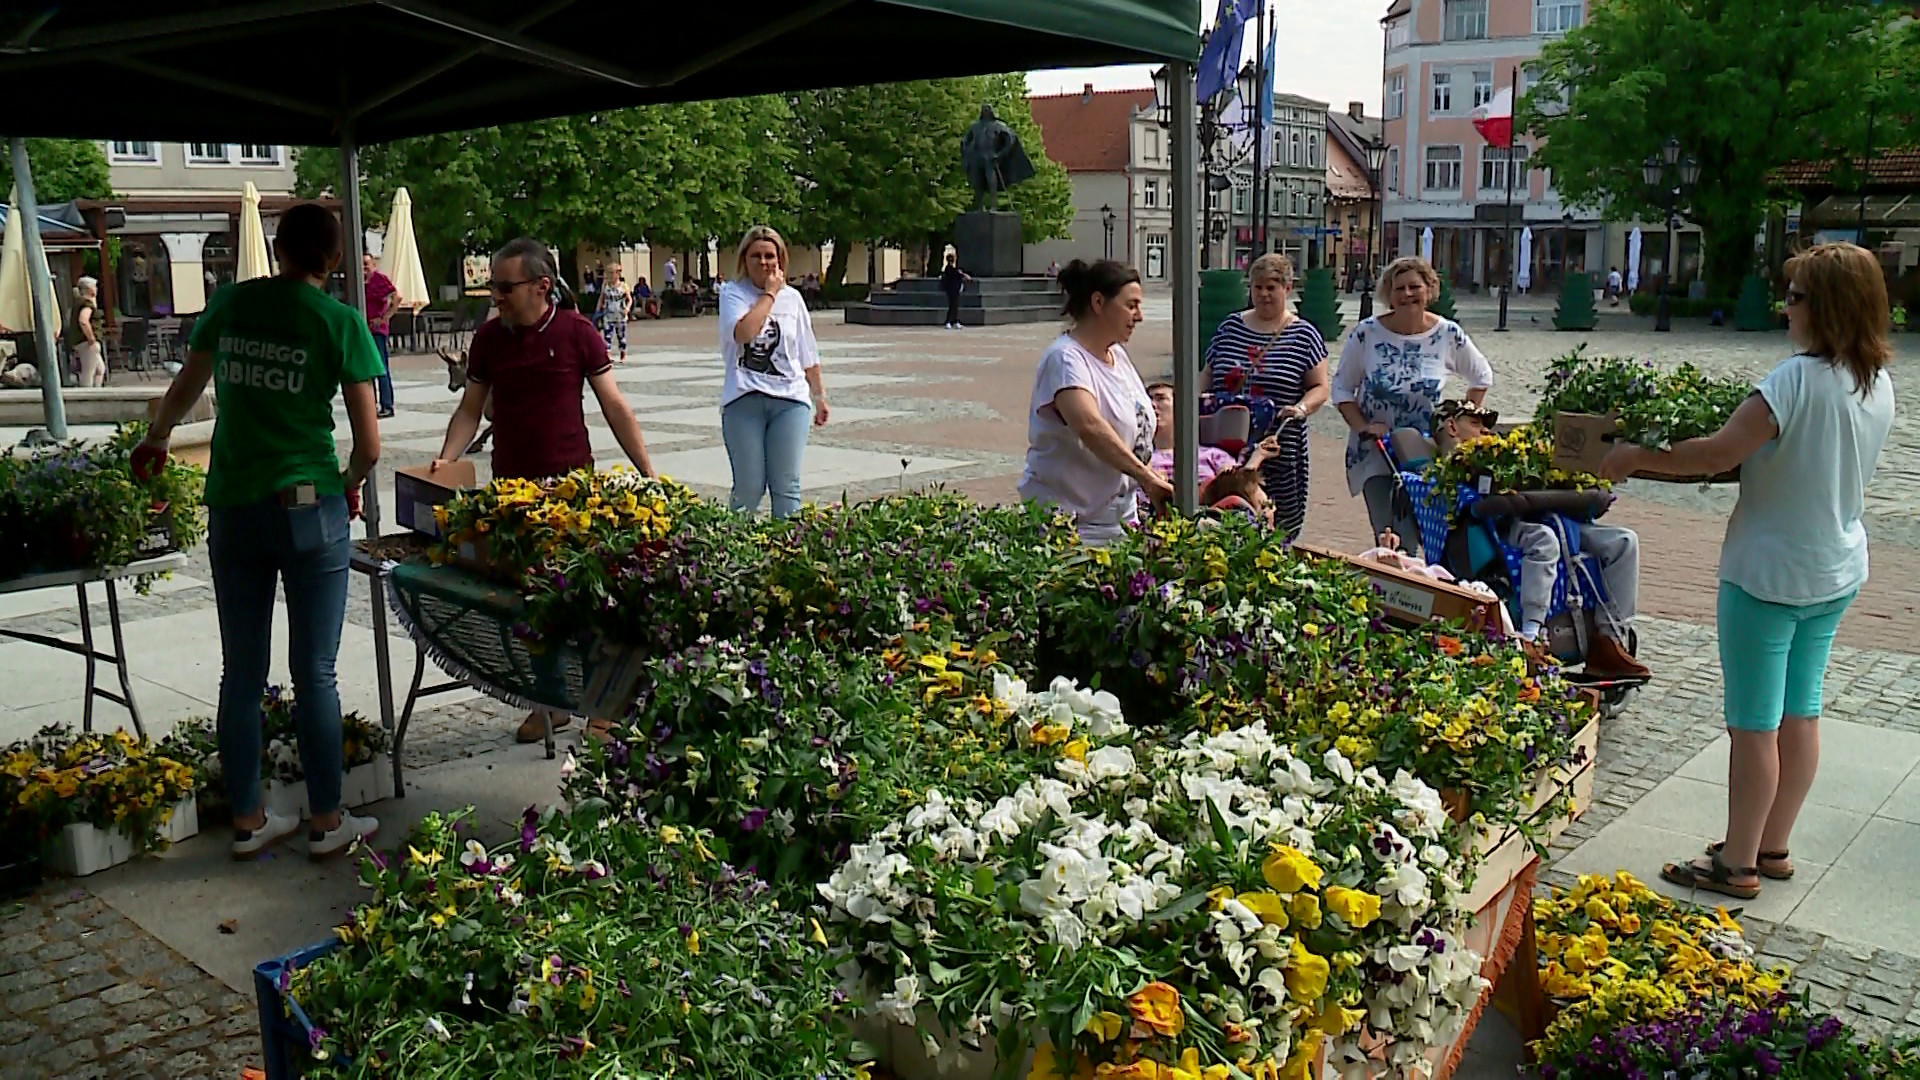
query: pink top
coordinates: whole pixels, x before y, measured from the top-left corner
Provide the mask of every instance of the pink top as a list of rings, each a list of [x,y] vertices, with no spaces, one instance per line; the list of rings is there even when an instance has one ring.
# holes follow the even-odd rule
[[[371,331],[378,334],[385,334],[389,332],[389,319],[384,315],[389,299],[397,290],[389,278],[376,269],[368,276],[365,284],[366,306],[368,323]]]

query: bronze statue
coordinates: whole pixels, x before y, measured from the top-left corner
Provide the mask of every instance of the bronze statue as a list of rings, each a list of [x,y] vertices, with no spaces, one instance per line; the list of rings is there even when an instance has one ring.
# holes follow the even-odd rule
[[[969,127],[963,139],[962,156],[967,177],[975,193],[974,209],[997,210],[1001,191],[1034,177],[1035,171],[1017,134],[996,116],[990,105],[983,105],[978,120]]]

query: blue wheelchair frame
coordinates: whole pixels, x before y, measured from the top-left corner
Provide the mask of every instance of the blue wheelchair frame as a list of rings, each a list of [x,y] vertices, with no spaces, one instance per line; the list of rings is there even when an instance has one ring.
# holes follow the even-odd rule
[[[1389,449],[1382,447],[1411,503],[1422,546],[1430,562],[1443,560],[1453,528],[1467,528],[1471,566],[1445,566],[1456,577],[1467,578],[1497,554],[1506,570],[1511,594],[1506,603],[1516,624],[1521,620],[1520,597],[1524,552],[1506,541],[1498,520],[1476,520],[1469,508],[1486,496],[1469,486],[1461,485],[1451,506],[1445,502],[1424,475],[1400,469]],[[1576,627],[1577,653],[1560,657],[1568,662],[1584,660],[1589,613],[1601,611],[1609,598],[1594,560],[1580,550],[1580,522],[1563,514],[1548,514],[1540,523],[1553,529],[1561,545],[1561,562],[1547,610],[1548,623],[1567,615]]]

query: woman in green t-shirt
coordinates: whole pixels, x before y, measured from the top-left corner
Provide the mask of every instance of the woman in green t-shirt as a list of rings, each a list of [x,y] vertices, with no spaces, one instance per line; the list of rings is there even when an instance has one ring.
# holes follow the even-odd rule
[[[297,739],[311,806],[309,852],[316,859],[341,851],[377,830],[377,822],[341,810],[343,735],[335,671],[348,591],[351,517],[358,516],[360,489],[375,464],[380,448],[374,380],[384,369],[364,317],[323,290],[342,253],[342,229],[329,209],[302,203],[281,217],[274,247],[281,273],[228,286],[211,297],[191,336],[187,362],[170,387],[147,439],[134,453],[135,473],[154,471],[164,461],[171,429],[213,381],[218,408],[205,498],[210,510],[209,552],[221,634],[223,668],[218,720],[220,755],[234,818],[233,856],[252,858],[300,825],[262,807],[262,694],[268,679],[276,581],[284,584]],[[335,394],[343,395],[352,429],[352,458],[342,472],[336,453],[333,408]]]

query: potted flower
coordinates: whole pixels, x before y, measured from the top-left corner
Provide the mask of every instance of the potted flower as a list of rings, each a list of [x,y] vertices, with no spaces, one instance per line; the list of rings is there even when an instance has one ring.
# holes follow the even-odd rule
[[[156,752],[154,746],[125,732],[80,735],[54,725],[0,753],[0,796],[12,810],[8,828],[39,839],[47,866],[73,876],[85,876],[195,835],[198,829],[192,768]]]
[[[297,706],[292,688],[270,685],[264,693],[262,702],[265,793],[266,805],[279,814],[303,819],[311,815],[305,774],[300,755],[294,712]],[[350,809],[393,797],[394,787],[388,751],[389,741],[385,729],[354,712],[343,715],[343,773],[340,807]]]

